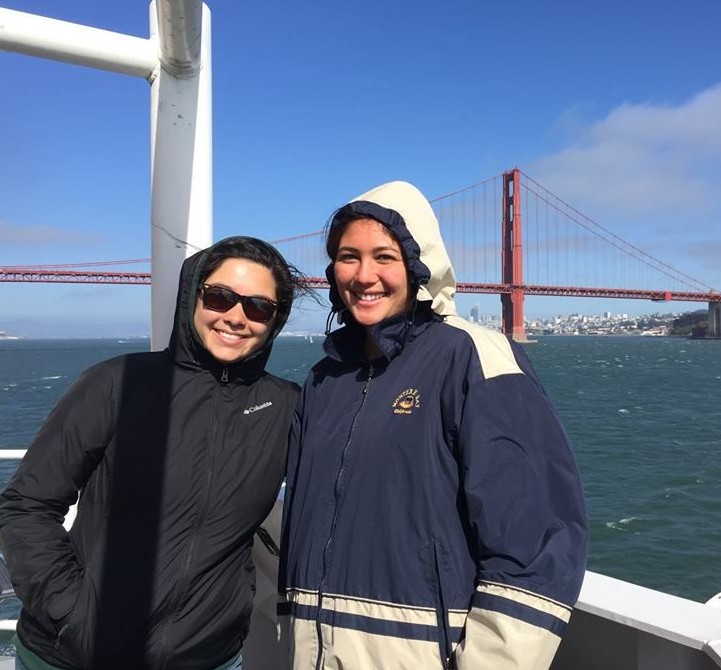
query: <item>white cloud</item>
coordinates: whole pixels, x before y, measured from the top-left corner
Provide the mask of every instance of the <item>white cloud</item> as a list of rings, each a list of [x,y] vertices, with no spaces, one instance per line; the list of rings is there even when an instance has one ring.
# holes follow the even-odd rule
[[[86,244],[96,244],[104,237],[98,233],[85,233],[67,229],[55,228],[48,226],[26,226],[12,225],[0,220],[0,237],[4,249],[11,247],[38,246],[46,247],[57,246],[72,246]]]
[[[721,149],[721,85],[717,85],[697,95],[687,102],[677,107],[645,105],[623,105],[610,113],[605,120],[595,125],[591,130],[590,135],[596,142],[622,141],[630,145],[645,147],[654,152],[667,148],[672,151],[689,151],[695,154],[718,153]]]
[[[656,217],[657,225],[683,214],[686,220],[703,212],[709,215],[709,207],[719,208],[718,198],[721,169],[721,84],[704,91],[680,105],[658,104],[624,104],[611,111],[604,119],[582,126],[572,109],[560,121],[565,125],[572,121],[575,140],[571,145],[554,154],[542,157],[531,166],[530,173],[542,184],[572,204],[581,208],[591,217],[632,222],[635,217]]]
[[[603,227],[667,265],[697,279],[703,285],[721,286],[721,267],[718,262],[718,249],[721,242],[721,83],[677,105],[650,103],[620,105],[598,121],[586,121],[580,107],[567,110],[557,121],[555,131],[565,131],[569,143],[558,152],[544,156],[530,166],[528,174],[550,191]],[[620,281],[617,276],[606,281]],[[638,268],[641,275],[648,271]]]

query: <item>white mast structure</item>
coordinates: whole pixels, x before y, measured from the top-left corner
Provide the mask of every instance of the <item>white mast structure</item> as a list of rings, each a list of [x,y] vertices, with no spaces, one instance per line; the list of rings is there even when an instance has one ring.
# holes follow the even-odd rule
[[[212,107],[210,10],[199,0],[154,0],[150,5],[150,37],[146,39],[8,9],[0,8],[0,49],[143,78],[151,84],[151,222],[152,230],[151,347],[155,350],[164,348],[168,342],[172,325],[179,270],[183,260],[197,250],[208,246],[212,240]]]

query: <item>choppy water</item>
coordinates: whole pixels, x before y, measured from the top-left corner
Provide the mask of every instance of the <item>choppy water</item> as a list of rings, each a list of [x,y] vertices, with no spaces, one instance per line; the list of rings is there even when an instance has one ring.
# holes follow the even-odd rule
[[[592,529],[590,569],[702,602],[721,590],[721,443],[721,342],[641,337],[545,337],[526,348],[560,414],[574,445],[585,486]],[[0,341],[0,448],[25,448],[53,405],[81,370],[100,360],[129,351],[147,350],[149,341],[74,340]],[[320,337],[313,344],[302,338],[280,338],[269,366],[274,373],[302,382],[310,366],[320,355]],[[0,464],[0,484],[4,485],[14,466]]]

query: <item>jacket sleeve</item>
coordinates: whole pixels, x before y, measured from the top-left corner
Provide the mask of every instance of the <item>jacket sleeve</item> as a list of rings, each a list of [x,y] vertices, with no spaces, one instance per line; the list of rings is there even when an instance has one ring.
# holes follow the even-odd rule
[[[458,434],[458,456],[468,524],[475,546],[477,569],[476,587],[466,619],[464,635],[455,652],[456,667],[460,670],[545,670],[550,666],[579,593],[585,571],[587,547],[587,522],[580,480],[571,447],[555,411],[523,353],[517,352],[518,369],[516,374],[503,373],[471,383],[463,397]]]
[[[12,581],[18,595],[29,614],[50,631],[54,630],[53,623],[68,613],[74,604],[83,571],[63,524],[64,518],[101,458],[112,433],[112,385],[101,364],[85,372],[71,387],[50,414],[0,498],[0,537]]]

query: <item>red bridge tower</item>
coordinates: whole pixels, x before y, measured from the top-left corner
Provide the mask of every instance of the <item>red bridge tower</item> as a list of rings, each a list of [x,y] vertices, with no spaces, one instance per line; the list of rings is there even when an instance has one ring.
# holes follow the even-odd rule
[[[525,331],[523,305],[525,294],[523,286],[523,263],[520,174],[518,167],[503,173],[502,216],[502,283],[510,287],[510,293],[501,293],[502,313],[502,332],[515,341],[523,342],[527,341]]]

